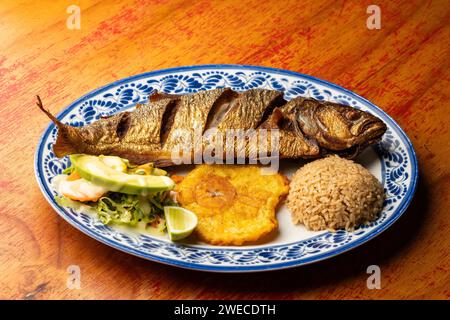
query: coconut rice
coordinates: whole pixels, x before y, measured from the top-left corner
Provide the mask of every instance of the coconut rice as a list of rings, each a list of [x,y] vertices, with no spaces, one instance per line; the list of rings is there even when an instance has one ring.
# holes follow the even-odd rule
[[[295,224],[300,223],[305,225],[307,229],[316,231],[328,229],[333,230],[341,229],[352,230],[359,225],[368,223],[377,219],[383,207],[384,193],[383,188],[378,180],[364,167],[352,161],[335,156],[331,156],[324,159],[314,161],[303,166],[293,175],[290,185],[290,189],[287,199],[287,204],[292,216],[292,220]]]

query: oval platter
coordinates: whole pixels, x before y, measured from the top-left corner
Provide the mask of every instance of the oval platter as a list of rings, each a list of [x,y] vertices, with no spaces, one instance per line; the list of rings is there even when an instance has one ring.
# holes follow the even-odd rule
[[[57,128],[51,123],[40,138],[35,157],[35,172],[38,183],[46,199],[61,217],[73,226],[98,241],[125,252],[150,260],[184,268],[216,272],[250,272],[280,269],[308,264],[332,257],[367,242],[388,228],[403,214],[413,197],[418,177],[417,160],[412,144],[404,132],[391,117],[367,100],[348,90],[323,80],[295,72],[264,67],[237,65],[203,65],[168,69],[141,74],[120,80],[93,91],[73,102],[58,115],[59,120],[75,126],[85,125],[98,119],[133,107],[137,103],[144,103],[152,91],[156,90],[174,94],[190,93],[224,87],[240,91],[256,88],[283,90],[287,99],[303,96],[346,104],[370,112],[383,120],[388,128],[381,142],[365,151],[357,160],[374,174],[383,184],[386,195],[384,207],[379,219],[352,232],[343,231],[331,232],[327,231],[317,232],[308,231],[302,226],[294,226],[290,221],[289,213],[283,205],[277,213],[279,231],[267,243],[241,247],[221,247],[200,243],[172,243],[166,237],[153,235],[142,231],[103,225],[95,216],[59,206],[54,199],[56,193],[51,184],[51,179],[69,165],[68,157],[59,159],[52,153],[52,146],[56,139]],[[295,168],[285,168],[285,174],[289,176]]]

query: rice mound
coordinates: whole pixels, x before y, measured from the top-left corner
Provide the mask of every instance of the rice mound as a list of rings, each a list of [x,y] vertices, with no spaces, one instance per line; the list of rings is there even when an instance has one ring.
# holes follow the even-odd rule
[[[291,180],[289,193],[287,197],[287,205],[291,213],[293,224],[301,223],[305,225],[307,229],[315,231],[328,229],[333,230],[341,229],[352,230],[359,225],[368,223],[377,219],[383,207],[384,193],[382,185],[369,171],[362,166],[352,161],[335,156],[331,156],[307,164],[295,172]]]

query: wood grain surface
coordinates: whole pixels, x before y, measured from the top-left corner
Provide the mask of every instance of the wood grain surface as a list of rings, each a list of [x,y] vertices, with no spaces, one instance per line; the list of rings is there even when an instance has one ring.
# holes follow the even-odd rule
[[[385,0],[353,1],[312,0],[300,1],[261,1],[257,0],[195,1],[104,1],[3,1],[0,5],[0,246],[0,298],[17,299],[103,298],[160,299],[333,299],[359,299],[450,298],[450,224],[449,117],[450,109],[450,5],[448,1],[389,1]],[[57,113],[78,97],[98,87],[124,77],[148,71],[177,66],[216,63],[250,64],[282,68],[313,75],[341,85],[369,99],[390,114],[410,136],[418,156],[420,167],[420,181],[413,203],[401,219],[376,239],[350,252],[317,264],[277,272],[248,274],[215,274],[190,271],[146,261],[108,247],[79,232],[61,219],[44,199],[34,178],[33,158],[38,141],[49,121],[35,107],[35,95],[39,93],[51,111]],[[381,266],[382,290],[368,290],[366,268],[373,264]],[[70,30],[66,27],[67,7],[72,4],[81,7],[81,30]],[[368,30],[366,9],[371,3],[381,7],[381,30]],[[81,289],[67,289],[69,265],[78,265],[81,270]]]

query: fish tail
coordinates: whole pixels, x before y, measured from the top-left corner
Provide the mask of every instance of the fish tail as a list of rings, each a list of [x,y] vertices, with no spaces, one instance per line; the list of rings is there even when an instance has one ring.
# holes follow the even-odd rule
[[[70,134],[70,129],[75,129],[71,127],[62,123],[53,115],[46,109],[45,109],[38,94],[36,103],[40,110],[44,112],[58,128],[59,132],[57,139],[53,147],[54,154],[58,157],[62,157],[66,155],[78,153],[78,149],[72,144],[69,138]]]
[[[39,95],[37,95],[37,100],[36,104],[42,112],[43,112],[51,119],[53,123],[59,127],[65,126],[59,120],[46,109],[44,108],[43,104]]]

